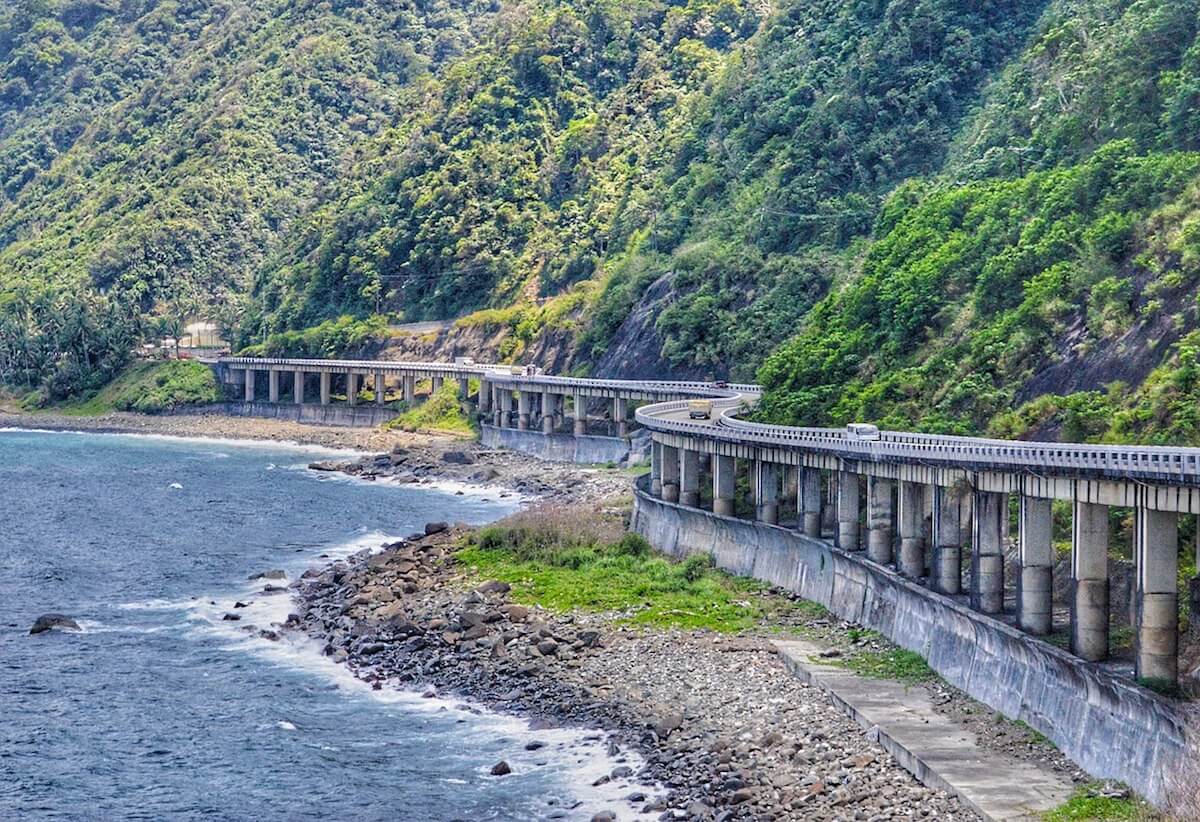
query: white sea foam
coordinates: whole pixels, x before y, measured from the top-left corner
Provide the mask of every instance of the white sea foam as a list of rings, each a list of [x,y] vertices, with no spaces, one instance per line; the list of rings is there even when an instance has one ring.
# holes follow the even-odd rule
[[[267,440],[154,433],[143,433],[112,431],[98,431],[82,429],[47,429],[10,426],[0,428],[0,433],[61,434],[103,437],[117,437],[178,443],[189,443],[226,446],[236,448],[267,450],[296,450],[328,456],[361,457],[364,452],[356,449],[301,443],[294,440]],[[218,452],[212,456],[219,458],[229,458],[228,454]]]

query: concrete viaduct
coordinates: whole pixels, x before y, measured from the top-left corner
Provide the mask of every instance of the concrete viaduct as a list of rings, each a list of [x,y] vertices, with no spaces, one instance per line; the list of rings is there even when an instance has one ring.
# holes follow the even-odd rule
[[[306,375],[317,375],[320,403],[329,404],[335,378],[353,405],[363,381],[370,378],[380,405],[390,380],[399,385],[403,399],[414,402],[416,380],[458,380],[462,400],[475,399],[487,441],[536,452],[538,439],[563,436],[624,443],[635,427],[650,433],[651,472],[636,488],[633,526],[670,554],[708,552],[724,567],[789,588],[922,653],[945,679],[1011,717],[1025,720],[1095,775],[1122,779],[1153,800],[1163,796],[1170,764],[1186,748],[1184,721],[1172,702],[1137,684],[1168,685],[1179,680],[1179,516],[1200,513],[1200,449],[1037,443],[884,431],[875,439],[861,439],[846,430],[765,425],[742,419],[760,394],[757,385],[591,379],[549,376],[498,365],[289,359],[222,358],[225,380],[243,383],[246,401],[257,398],[256,372],[266,371],[269,401],[279,402],[281,374],[292,374],[291,401],[304,402]],[[1132,514],[1134,579],[1129,614],[1134,647],[1132,664],[1111,660],[1109,545],[1111,509]],[[1055,631],[1053,502],[1068,503],[1071,523],[1070,562],[1066,650],[1043,639]],[[689,419],[688,399],[712,399],[710,419]],[[1014,536],[1018,547],[1013,580],[1006,581],[1005,544]],[[470,380],[478,381],[478,393],[468,394]]]

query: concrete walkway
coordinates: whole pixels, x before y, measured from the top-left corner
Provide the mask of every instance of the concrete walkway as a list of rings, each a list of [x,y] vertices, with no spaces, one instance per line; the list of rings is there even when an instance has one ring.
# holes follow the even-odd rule
[[[925,785],[947,791],[988,820],[1037,820],[1041,813],[1063,804],[1073,793],[1072,786],[1033,765],[978,746],[975,735],[936,711],[926,689],[890,681],[862,677],[847,670],[821,661],[820,646],[800,640],[774,641],[788,669],[801,680],[828,693],[830,700],[868,731],[868,735]]]

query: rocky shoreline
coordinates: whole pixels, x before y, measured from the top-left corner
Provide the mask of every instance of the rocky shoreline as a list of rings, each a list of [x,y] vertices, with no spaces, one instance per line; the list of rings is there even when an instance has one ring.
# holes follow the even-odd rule
[[[634,749],[646,764],[637,774],[620,765],[607,779],[634,778],[647,787],[630,791],[622,805],[594,819],[648,818],[709,820],[976,819],[956,798],[920,785],[850,721],[831,708],[823,695],[788,676],[772,646],[762,636],[719,636],[707,632],[640,630],[613,623],[611,615],[557,614],[511,601],[506,583],[478,579],[455,562],[455,549],[464,531],[434,522],[424,533],[307,573],[293,585],[300,609],[290,623],[320,641],[325,653],[374,686],[420,689],[429,696],[444,692],[538,722],[600,730],[611,734],[611,753]],[[573,818],[569,810],[547,808],[547,818]],[[502,778],[509,764],[496,762],[496,778]]]

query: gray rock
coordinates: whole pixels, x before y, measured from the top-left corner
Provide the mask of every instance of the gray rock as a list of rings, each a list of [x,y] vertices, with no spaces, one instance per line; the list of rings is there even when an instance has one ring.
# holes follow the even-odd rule
[[[424,529],[424,534],[427,536],[444,532],[449,530],[449,524],[445,522],[430,522],[425,524]]]
[[[512,772],[511,767],[506,761],[502,760],[493,765],[489,773],[494,776],[501,776],[510,774]]]
[[[30,635],[34,635],[49,631],[56,628],[73,630],[77,631],[82,629],[74,619],[61,614],[51,613],[38,617],[30,630]]]
[[[449,464],[465,465],[474,463],[474,458],[470,455],[462,451],[446,451],[441,456],[442,462]]]

